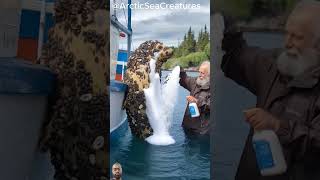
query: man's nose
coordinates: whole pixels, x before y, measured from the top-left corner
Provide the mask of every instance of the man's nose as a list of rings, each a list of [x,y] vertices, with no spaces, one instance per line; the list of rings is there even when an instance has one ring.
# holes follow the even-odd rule
[[[286,37],[285,44],[285,48],[288,49],[292,49],[294,47],[293,40],[291,35],[289,35]]]

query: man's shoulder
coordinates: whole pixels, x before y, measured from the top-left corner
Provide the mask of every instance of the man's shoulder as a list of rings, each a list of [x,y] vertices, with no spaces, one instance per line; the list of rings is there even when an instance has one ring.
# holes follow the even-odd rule
[[[192,85],[196,85],[196,83],[197,77],[189,77],[190,79],[190,84]]]
[[[185,80],[186,85],[189,89],[190,87],[190,91],[192,89],[196,86],[196,81],[197,77],[187,76]]]

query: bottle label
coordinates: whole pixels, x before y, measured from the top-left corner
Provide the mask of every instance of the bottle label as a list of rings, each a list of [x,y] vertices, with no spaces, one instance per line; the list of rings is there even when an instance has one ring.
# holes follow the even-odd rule
[[[191,115],[192,116],[196,114],[195,108],[193,106],[189,106],[189,110]]]
[[[259,140],[257,141],[253,141],[253,145],[255,152],[258,165],[260,169],[260,170],[265,169],[271,168],[274,167],[274,162],[272,154],[270,147],[270,145],[267,141],[263,140]]]

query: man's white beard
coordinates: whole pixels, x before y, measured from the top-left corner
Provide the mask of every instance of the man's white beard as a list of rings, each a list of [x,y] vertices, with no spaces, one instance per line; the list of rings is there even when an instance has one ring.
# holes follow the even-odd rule
[[[206,77],[202,79],[201,80],[199,76],[196,80],[196,84],[200,86],[203,86],[209,84],[210,80],[209,76]]]
[[[301,75],[309,70],[316,67],[320,65],[320,61],[318,53],[315,50],[311,49],[306,49],[308,50],[304,50],[302,53],[296,52],[298,51],[295,52],[296,56],[289,56],[285,50],[278,58],[277,61],[277,67],[279,71],[282,75],[288,76],[293,78]]]

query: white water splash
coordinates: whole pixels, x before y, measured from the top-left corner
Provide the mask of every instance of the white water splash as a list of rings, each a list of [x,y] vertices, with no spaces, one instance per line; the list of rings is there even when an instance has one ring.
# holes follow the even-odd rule
[[[176,66],[166,79],[165,83],[163,84],[160,83],[160,78],[159,74],[155,72],[156,62],[157,56],[156,54],[155,59],[150,59],[150,72],[149,76],[150,80],[150,85],[148,89],[144,89],[144,93],[146,98],[146,112],[151,126],[153,130],[153,135],[145,139],[151,144],[158,145],[167,145],[174,144],[175,140],[170,136],[169,131],[171,124],[173,116],[173,112],[176,102],[178,93],[179,83],[180,78],[179,77],[180,71],[180,67]]]

